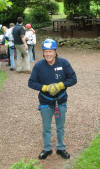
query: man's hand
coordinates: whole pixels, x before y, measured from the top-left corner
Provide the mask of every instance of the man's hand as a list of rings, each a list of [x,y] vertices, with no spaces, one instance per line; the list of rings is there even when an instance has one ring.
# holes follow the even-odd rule
[[[28,45],[26,44],[24,44],[26,51],[28,51]]]
[[[26,42],[25,36],[22,36],[21,39],[24,45],[27,52],[28,52],[28,46]]]

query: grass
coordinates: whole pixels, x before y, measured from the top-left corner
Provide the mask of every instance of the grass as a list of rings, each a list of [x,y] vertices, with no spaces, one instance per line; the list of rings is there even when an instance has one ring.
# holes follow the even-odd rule
[[[92,142],[90,146],[88,148],[84,150],[80,158],[77,159],[74,163],[73,167],[70,169],[100,169],[100,132]]]
[[[7,73],[1,70],[0,71],[0,91],[2,87],[4,83],[4,82],[7,78],[8,77]]]
[[[35,160],[31,159],[27,162],[29,163],[25,163],[24,158],[22,158],[21,161],[15,163],[9,168],[12,169],[42,169],[42,165],[38,165],[38,166],[35,164],[39,161],[36,159]]]

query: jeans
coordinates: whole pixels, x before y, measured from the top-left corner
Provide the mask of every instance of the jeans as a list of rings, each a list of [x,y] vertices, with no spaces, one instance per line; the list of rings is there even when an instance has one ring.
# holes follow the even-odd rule
[[[33,50],[33,45],[28,45],[28,53],[30,57],[30,62],[33,62],[34,60],[33,53],[32,48]]]
[[[55,107],[51,107],[46,105],[40,105],[40,109],[39,109],[41,113],[42,121],[43,129],[43,133],[44,149],[46,151],[48,151],[52,149],[51,141],[52,131],[51,133],[51,128],[52,118],[55,113]],[[56,146],[57,150],[65,150],[65,145],[63,144],[64,136],[64,131],[65,117],[67,109],[67,105],[65,103],[63,104],[62,104],[58,106],[59,112],[59,116],[55,116],[56,128],[57,137],[57,141]]]
[[[11,68],[14,69],[15,67],[15,63],[14,58],[15,48],[9,47],[10,56],[10,60]]]

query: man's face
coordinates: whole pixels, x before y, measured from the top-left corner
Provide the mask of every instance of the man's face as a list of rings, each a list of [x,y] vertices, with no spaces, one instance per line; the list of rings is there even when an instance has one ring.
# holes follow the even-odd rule
[[[55,63],[56,50],[43,50],[43,55],[45,59],[48,63],[49,64],[51,65]]]

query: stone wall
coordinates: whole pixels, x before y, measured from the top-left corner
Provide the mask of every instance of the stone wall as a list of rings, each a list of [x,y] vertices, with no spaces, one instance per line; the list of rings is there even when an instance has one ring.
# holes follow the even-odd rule
[[[100,49],[100,37],[96,38],[92,38],[94,39],[88,38],[72,38],[60,39],[56,39],[58,43],[58,47],[59,46],[67,45],[65,46],[70,47],[82,48],[95,49]]]

